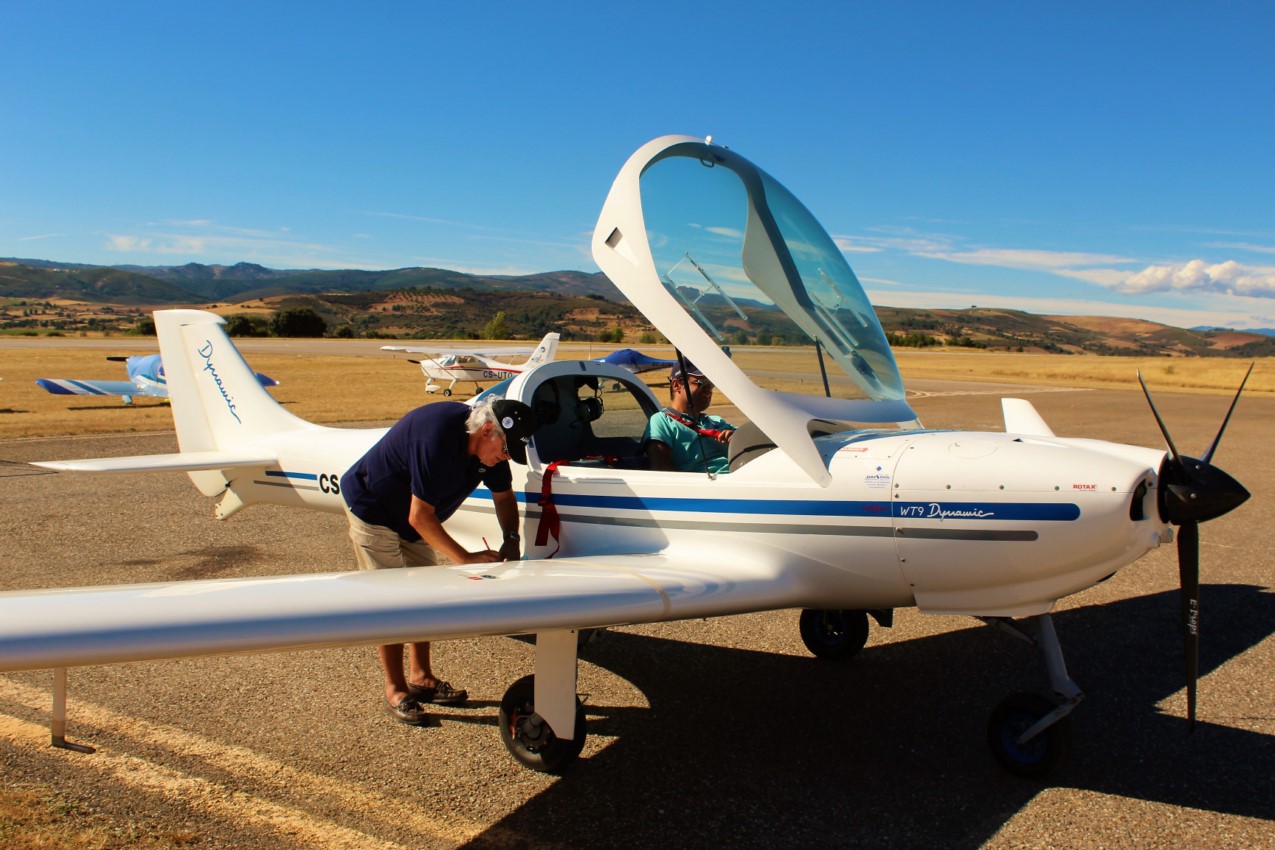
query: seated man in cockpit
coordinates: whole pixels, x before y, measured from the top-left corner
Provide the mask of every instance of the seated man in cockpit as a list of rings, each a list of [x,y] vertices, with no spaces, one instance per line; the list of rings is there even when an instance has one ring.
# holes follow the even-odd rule
[[[713,385],[690,361],[684,361],[686,370],[675,364],[670,371],[670,404],[651,416],[643,436],[651,469],[719,473],[726,473],[728,466],[728,446],[736,428],[719,417],[703,414],[712,401]]]

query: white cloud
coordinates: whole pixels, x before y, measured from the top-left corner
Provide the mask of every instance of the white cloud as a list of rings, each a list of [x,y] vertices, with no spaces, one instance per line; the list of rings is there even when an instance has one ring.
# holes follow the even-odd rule
[[[1209,292],[1267,298],[1275,297],[1275,268],[1262,268],[1248,267],[1232,260],[1212,265],[1203,260],[1195,259],[1186,263],[1174,265],[1154,265],[1137,272],[1125,275],[1114,284],[1107,284],[1119,292],[1138,295],[1156,292]]]
[[[1112,254],[1016,248],[963,248],[956,237],[905,233],[880,237],[837,237],[836,243],[844,252],[872,252],[896,250],[916,256],[962,264],[1043,272],[1100,286],[1127,295],[1141,296],[1156,293],[1200,293],[1275,299],[1275,267],[1249,266],[1234,260],[1212,263],[1199,258],[1184,262],[1145,265],[1145,261]],[[1275,248],[1244,243],[1233,247],[1260,253],[1275,252]]]
[[[838,235],[833,237],[834,242],[841,251],[852,253],[875,253],[887,251],[899,251],[910,254],[925,256],[950,251],[957,240],[953,237],[942,234],[924,234],[908,229],[897,229],[879,228],[873,230],[873,235],[861,236]]]
[[[247,261],[277,267],[365,268],[368,264],[332,259],[338,248],[288,237],[286,228],[273,231],[225,226],[206,220],[167,221],[161,225],[149,225],[139,233],[108,234],[105,247],[112,252],[136,255],[154,255],[166,257],[182,257],[189,261],[216,263]]]
[[[1087,266],[1130,263],[1134,261],[1116,255],[1064,252],[1034,249],[977,249],[969,251],[938,252],[934,251],[916,252],[921,256],[964,264],[981,265],[1028,270],[1043,270],[1047,271],[1066,270]]]
[[[1236,242],[1232,243],[1211,243],[1206,247],[1227,249],[1266,254],[1275,254],[1275,246],[1269,245],[1264,245],[1242,242]]]
[[[110,235],[108,238],[108,249],[121,252],[148,252],[150,249],[150,240],[139,237],[127,235]]]
[[[711,226],[704,228],[714,234],[740,240],[744,239],[744,233],[738,229],[726,227]]]
[[[1190,309],[1159,306],[1143,302],[1129,303],[1063,298],[1032,297],[1019,294],[999,295],[982,292],[937,290],[921,291],[867,290],[872,303],[884,306],[930,309],[967,309],[972,306],[1018,310],[1040,315],[1106,316],[1142,319],[1176,327],[1188,328],[1205,325],[1240,329],[1275,327],[1275,311],[1263,312],[1243,309],[1243,302],[1233,308],[1222,301],[1218,306]]]
[[[30,241],[47,239],[52,238],[57,238],[66,236],[66,233],[50,233],[46,234],[42,234],[16,237],[18,241]]]

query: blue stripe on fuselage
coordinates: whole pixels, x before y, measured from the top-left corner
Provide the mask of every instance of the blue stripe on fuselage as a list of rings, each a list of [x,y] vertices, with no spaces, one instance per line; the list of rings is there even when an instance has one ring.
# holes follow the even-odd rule
[[[646,498],[634,496],[606,496],[554,493],[552,499],[557,506],[623,511],[703,513],[823,517],[902,518],[944,520],[963,520],[1074,521],[1080,517],[1080,507],[1074,503],[930,502],[841,501],[742,499]],[[515,493],[520,502],[534,505],[539,503],[540,493],[532,491]],[[480,488],[473,493],[474,498],[492,500],[490,491]]]
[[[318,480],[319,474],[288,471],[265,470],[266,476],[281,477],[285,477],[291,479],[314,480]]]

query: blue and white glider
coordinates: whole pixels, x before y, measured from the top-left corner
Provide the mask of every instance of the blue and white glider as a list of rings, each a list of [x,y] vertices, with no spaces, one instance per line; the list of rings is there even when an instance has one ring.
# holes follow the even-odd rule
[[[658,369],[672,367],[676,361],[668,359],[653,358],[633,349],[626,348],[618,350],[602,358],[599,358],[599,362],[619,366],[635,374]]]
[[[109,395],[120,396],[125,404],[131,404],[134,396],[169,398],[169,392],[166,377],[160,354],[140,356],[109,356],[107,360],[125,362],[129,381],[108,381],[38,378],[36,383],[51,394],[70,395]],[[261,373],[255,373],[258,381],[264,387],[278,386],[279,382]]]

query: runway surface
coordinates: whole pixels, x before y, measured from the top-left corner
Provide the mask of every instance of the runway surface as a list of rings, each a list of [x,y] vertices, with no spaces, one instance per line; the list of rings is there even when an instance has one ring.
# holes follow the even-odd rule
[[[89,756],[47,747],[51,674],[0,674],[0,767],[6,780],[50,785],[83,811],[108,814],[190,847],[280,848],[625,847],[1275,847],[1275,637],[1275,594],[1271,594],[1275,399],[1243,399],[1215,460],[1255,494],[1246,506],[1203,527],[1202,655],[1199,728],[1187,737],[1173,547],[1161,549],[1096,588],[1061,601],[1055,617],[1070,672],[1088,696],[1075,713],[1073,757],[1046,785],[1011,777],[996,765],[984,741],[987,713],[1010,691],[1045,689],[1043,666],[1033,649],[970,620],[898,611],[894,629],[874,629],[867,650],[846,666],[813,661],[798,638],[795,611],[615,629],[586,649],[579,670],[591,735],[580,760],[561,778],[519,768],[500,745],[494,722],[505,687],[532,669],[532,649],[514,638],[459,641],[436,645],[436,670],[475,697],[468,708],[438,709],[439,725],[415,730],[383,716],[379,669],[369,648],[191,660],[72,670],[69,738],[99,748]],[[0,442],[0,589],[296,573],[353,568],[342,517],[273,507],[251,507],[223,524],[182,474],[96,476],[46,473],[26,465],[29,460],[174,451],[171,433]],[[1160,446],[1159,432],[1141,397],[1133,393],[1022,388],[1057,433]],[[915,381],[915,407],[929,427],[1000,430],[999,387]],[[1163,395],[1156,399],[1182,451],[1198,455],[1214,436],[1229,400],[1213,396]]]

